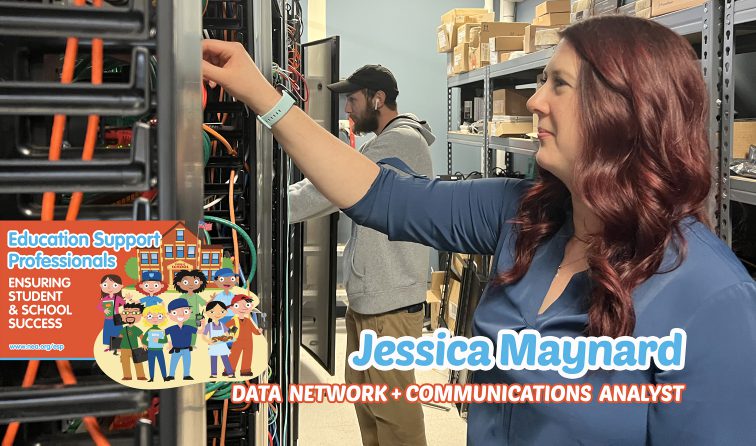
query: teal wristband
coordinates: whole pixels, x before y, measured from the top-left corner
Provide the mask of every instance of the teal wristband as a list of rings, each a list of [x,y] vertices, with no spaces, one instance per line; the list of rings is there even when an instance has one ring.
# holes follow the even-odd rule
[[[296,102],[286,90],[283,90],[281,99],[277,103],[269,112],[264,115],[258,115],[257,118],[262,124],[270,130],[291,108]]]

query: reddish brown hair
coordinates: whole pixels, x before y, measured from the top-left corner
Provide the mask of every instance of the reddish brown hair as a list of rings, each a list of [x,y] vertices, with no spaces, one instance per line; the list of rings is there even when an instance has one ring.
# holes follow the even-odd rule
[[[613,336],[633,335],[635,316],[632,299],[633,290],[659,270],[666,248],[671,247],[677,251],[677,266],[685,255],[685,242],[681,235],[681,221],[689,215],[707,223],[704,206],[711,184],[710,159],[707,135],[707,96],[700,65],[690,43],[670,30],[649,20],[622,16],[604,16],[580,22],[565,29],[561,35],[574,49],[581,60],[578,78],[581,132],[584,150],[574,166],[575,191],[602,222],[602,228],[588,239],[587,258],[592,285],[587,334]],[[567,218],[570,205],[569,190],[551,173],[541,171],[541,175],[524,197],[514,221],[517,234],[514,267],[499,277],[498,283],[507,284],[520,280],[531,264],[536,247],[555,233]]]
[[[135,287],[138,291],[144,295],[151,295],[156,296],[164,292],[168,289],[168,285],[165,282],[161,281],[151,280],[147,280],[145,281],[141,281],[137,283]],[[145,294],[146,290],[143,289],[143,284],[146,282],[158,282],[161,284],[161,288],[158,290],[154,292],[149,292],[155,294]]]

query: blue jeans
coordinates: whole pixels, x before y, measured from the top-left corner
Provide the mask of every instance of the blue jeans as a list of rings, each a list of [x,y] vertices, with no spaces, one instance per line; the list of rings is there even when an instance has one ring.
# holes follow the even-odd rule
[[[187,349],[183,349],[176,353],[171,353],[170,368],[169,376],[175,376],[175,372],[180,358],[183,362],[184,373],[184,377],[190,376],[191,360],[191,352]]]
[[[163,379],[165,380],[166,376],[166,368],[164,355],[162,350],[148,350],[147,354],[149,373],[150,379],[154,381],[154,370],[156,359]]]

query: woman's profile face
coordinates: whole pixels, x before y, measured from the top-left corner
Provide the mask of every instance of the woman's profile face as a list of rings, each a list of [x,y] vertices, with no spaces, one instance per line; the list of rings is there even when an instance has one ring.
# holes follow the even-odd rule
[[[557,47],[553,56],[545,68],[542,76],[541,85],[527,103],[528,109],[538,115],[538,135],[540,146],[535,158],[539,165],[556,176],[571,190],[574,163],[583,148],[580,133],[580,112],[578,104],[579,93],[577,84],[580,62],[578,55],[567,41],[562,40]]]

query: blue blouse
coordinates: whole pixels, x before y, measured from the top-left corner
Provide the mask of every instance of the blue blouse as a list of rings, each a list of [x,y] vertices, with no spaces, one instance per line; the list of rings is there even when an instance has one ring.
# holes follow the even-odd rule
[[[592,403],[470,404],[468,416],[468,445],[756,445],[756,285],[731,250],[700,222],[691,218],[685,221],[682,234],[687,243],[687,254],[680,266],[670,272],[658,273],[633,290],[636,324],[634,336],[669,336],[671,328],[681,328],[688,332],[684,370],[591,371],[576,380],[564,378],[555,371],[503,370],[498,368],[474,373],[474,383],[502,383],[593,384]],[[447,251],[493,255],[493,277],[512,268],[515,236],[508,220],[515,216],[522,195],[532,183],[514,179],[490,179],[456,182],[434,181],[418,176],[404,176],[384,167],[364,198],[344,212],[357,223],[386,233],[391,240],[413,241]],[[575,274],[560,297],[542,314],[537,314],[564,254],[565,244],[574,232],[570,217],[557,233],[538,248],[530,268],[521,281],[505,287],[487,286],[473,318],[473,335],[489,337],[495,346],[498,330],[536,329],[543,336],[582,336],[586,327],[590,280],[586,272]],[[681,403],[651,404],[632,403],[610,404],[597,402],[598,391],[603,384],[686,383]],[[668,271],[676,262],[676,252],[669,247],[659,271]]]

